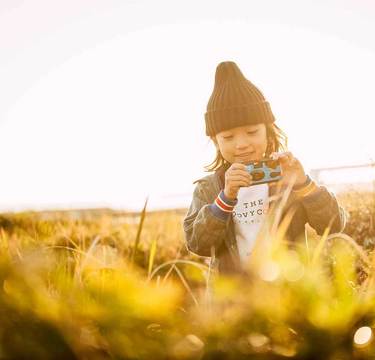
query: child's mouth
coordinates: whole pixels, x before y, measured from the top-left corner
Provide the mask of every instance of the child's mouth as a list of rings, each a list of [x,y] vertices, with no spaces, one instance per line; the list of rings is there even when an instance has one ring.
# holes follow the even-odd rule
[[[235,159],[239,161],[239,162],[255,160],[255,152],[251,153],[247,153],[242,155],[235,156]]]

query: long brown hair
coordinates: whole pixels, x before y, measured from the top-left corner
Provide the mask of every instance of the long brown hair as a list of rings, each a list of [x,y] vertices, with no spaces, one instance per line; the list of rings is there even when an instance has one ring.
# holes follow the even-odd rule
[[[268,158],[272,152],[287,151],[288,141],[287,135],[274,123],[266,124],[267,147],[265,155]],[[230,164],[222,157],[219,148],[216,151],[216,156],[213,162],[206,166],[204,166],[206,172],[210,172],[215,171],[223,166],[225,167]],[[211,141],[214,137],[210,137]]]

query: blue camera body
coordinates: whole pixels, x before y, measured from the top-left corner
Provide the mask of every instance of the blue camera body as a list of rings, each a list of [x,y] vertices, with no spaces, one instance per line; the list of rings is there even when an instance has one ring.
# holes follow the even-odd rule
[[[256,160],[246,164],[247,170],[251,175],[253,180],[252,185],[274,182],[279,181],[282,177],[281,166],[279,160],[274,160],[270,158],[265,158],[267,159]]]

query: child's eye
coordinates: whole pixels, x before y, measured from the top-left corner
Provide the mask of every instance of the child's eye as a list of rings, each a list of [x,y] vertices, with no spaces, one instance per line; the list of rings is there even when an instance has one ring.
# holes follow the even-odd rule
[[[246,133],[253,135],[252,134],[258,133],[257,132],[258,130],[254,130],[256,131],[250,131]],[[233,138],[233,136],[231,135],[229,136],[224,136],[223,138],[228,140],[229,139]]]

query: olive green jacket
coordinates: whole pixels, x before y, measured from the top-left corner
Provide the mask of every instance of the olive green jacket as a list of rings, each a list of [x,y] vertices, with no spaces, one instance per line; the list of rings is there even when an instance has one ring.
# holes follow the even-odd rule
[[[229,216],[225,221],[215,216],[211,210],[210,206],[224,187],[225,168],[221,167],[214,174],[208,175],[193,182],[197,184],[194,190],[191,204],[183,220],[183,226],[187,249],[197,255],[215,258],[217,262],[219,273],[234,273],[241,271],[239,254],[235,237],[233,217]],[[334,194],[328,191],[326,187],[320,185],[315,192],[302,198],[298,198],[291,191],[283,208],[280,223],[288,210],[294,214],[285,236],[287,241],[293,243],[300,237],[305,235],[305,224],[307,223],[316,231],[318,235],[322,235],[327,226],[331,225],[329,234],[343,232],[348,219],[348,213],[339,204]],[[287,190],[275,183],[269,183],[269,205],[276,204],[282,200],[282,194]]]

